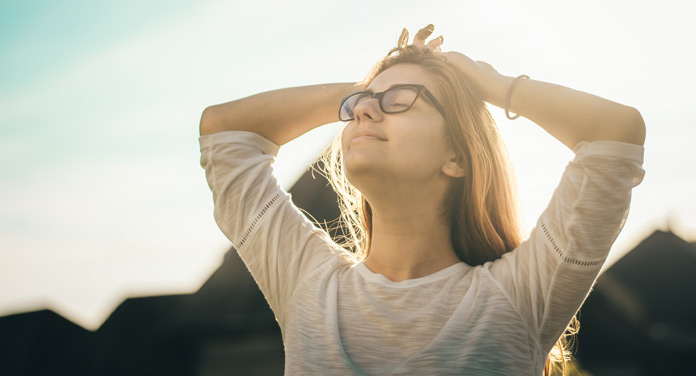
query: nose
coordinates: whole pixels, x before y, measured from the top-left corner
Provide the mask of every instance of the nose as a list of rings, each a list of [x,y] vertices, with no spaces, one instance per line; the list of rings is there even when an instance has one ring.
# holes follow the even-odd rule
[[[378,122],[382,121],[384,115],[381,110],[379,104],[379,100],[376,98],[371,98],[360,101],[355,107],[354,110],[355,119],[359,122],[362,121],[367,121]]]

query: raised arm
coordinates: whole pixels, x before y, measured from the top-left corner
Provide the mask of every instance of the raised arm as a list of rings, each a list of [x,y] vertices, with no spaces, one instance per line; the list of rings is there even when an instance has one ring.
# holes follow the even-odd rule
[[[324,231],[314,226],[309,220],[292,202],[289,194],[282,189],[273,173],[272,163],[280,145],[320,125],[338,120],[338,109],[341,98],[353,91],[353,83],[321,85],[281,89],[206,108],[203,113],[200,125],[201,164],[205,170],[207,180],[213,194],[215,221],[244,261],[281,324],[284,322],[284,314],[296,289],[312,271],[343,254]]]
[[[341,99],[355,90],[353,83],[335,83],[282,89],[262,93],[223,104],[210,106],[204,110],[200,124],[200,134],[203,135],[232,130],[249,131],[254,132],[266,138],[279,145],[283,144],[320,125],[338,121],[338,107]]]
[[[529,79],[521,79],[516,83],[511,94],[508,110],[532,120],[571,149],[580,141],[591,141],[608,140],[643,145],[645,138],[645,126],[641,115],[636,109],[589,94],[558,85]],[[456,52],[446,52],[447,58],[464,72],[471,83],[482,96],[484,100],[504,109],[506,95],[514,79],[500,74],[487,63],[474,61],[466,56]]]

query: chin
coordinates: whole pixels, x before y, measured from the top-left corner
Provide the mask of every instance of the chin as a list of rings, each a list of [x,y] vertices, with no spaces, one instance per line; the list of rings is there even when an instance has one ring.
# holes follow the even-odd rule
[[[359,189],[360,186],[367,180],[371,180],[381,175],[381,173],[375,163],[373,158],[349,158],[348,160],[344,160],[344,169],[345,175],[351,185]]]

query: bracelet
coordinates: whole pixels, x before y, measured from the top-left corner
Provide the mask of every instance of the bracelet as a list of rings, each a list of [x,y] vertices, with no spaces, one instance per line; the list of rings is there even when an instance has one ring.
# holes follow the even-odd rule
[[[506,95],[504,109],[505,107],[505,113],[508,119],[513,120],[519,117],[521,115],[516,115],[512,117],[511,117],[509,112],[510,100],[512,92],[515,86],[520,80],[525,79],[530,79],[530,77],[526,75],[521,75],[516,77],[515,77],[508,90]]]

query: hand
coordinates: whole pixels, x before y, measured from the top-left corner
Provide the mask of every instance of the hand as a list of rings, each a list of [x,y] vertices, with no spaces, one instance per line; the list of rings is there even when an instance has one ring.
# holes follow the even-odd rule
[[[414,39],[412,45],[417,47],[429,49],[434,52],[441,53],[446,57],[448,61],[454,65],[463,73],[467,80],[485,101],[501,106],[500,105],[504,100],[505,91],[507,87],[507,82],[506,77],[501,75],[488,63],[481,61],[475,61],[463,54],[456,52],[441,52],[441,48],[444,38],[442,35],[426,43],[426,39],[434,32],[434,26],[431,24],[419,30]],[[408,45],[409,35],[408,31],[404,28],[398,41],[398,47],[404,48]]]
[[[430,24],[425,27],[419,30],[415,37],[412,45],[421,48],[425,48],[437,52],[441,51],[440,47],[442,44],[444,39],[442,35],[437,38],[433,39],[426,44],[425,41],[432,33],[434,30],[434,25]],[[398,43],[398,47],[405,48],[408,44],[409,35],[408,30],[404,28],[399,38]]]
[[[506,91],[509,84],[509,77],[503,76],[498,72],[488,63],[481,61],[475,61],[463,54],[453,51],[444,53],[448,61],[455,66],[463,73],[467,80],[485,101],[499,106],[503,105]]]

